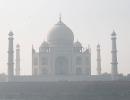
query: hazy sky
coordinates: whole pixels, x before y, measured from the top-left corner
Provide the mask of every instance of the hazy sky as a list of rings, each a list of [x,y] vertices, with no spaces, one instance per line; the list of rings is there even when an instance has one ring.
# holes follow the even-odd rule
[[[120,73],[130,73],[130,36],[130,0],[0,0],[0,56],[0,72],[2,73],[7,71],[7,62],[8,40],[8,33],[11,29],[14,33],[14,47],[18,42],[21,47],[21,70],[22,74],[31,74],[31,48],[34,43],[34,47],[38,50],[39,46],[46,38],[48,32],[54,24],[58,22],[59,13],[62,13],[62,21],[71,28],[75,36],[75,40],[79,40],[85,48],[89,43],[92,50],[92,74],[96,74],[96,46],[99,42],[101,46],[102,66],[102,72],[110,72],[111,68],[111,42],[110,35],[114,29],[117,33],[118,63],[119,61],[118,68]]]

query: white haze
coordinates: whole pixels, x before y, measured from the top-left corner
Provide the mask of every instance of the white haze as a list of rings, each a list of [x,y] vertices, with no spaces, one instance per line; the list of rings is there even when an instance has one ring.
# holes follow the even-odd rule
[[[46,40],[47,33],[56,22],[58,21],[59,13],[62,13],[62,18],[63,22],[71,28],[75,36],[75,40],[79,40],[85,48],[89,43],[92,50],[92,74],[96,74],[96,46],[99,42],[101,46],[102,66],[102,72],[110,72],[111,68],[111,42],[110,35],[114,29],[117,33],[117,37],[118,59],[118,66],[119,72],[125,74],[130,73],[130,36],[130,0],[0,0],[0,56],[0,73],[7,72],[7,62],[8,40],[8,33],[11,29],[14,33],[14,45],[19,43],[21,47],[21,70],[22,74],[31,74],[31,48],[33,43],[35,48],[38,50],[38,48],[43,41]]]

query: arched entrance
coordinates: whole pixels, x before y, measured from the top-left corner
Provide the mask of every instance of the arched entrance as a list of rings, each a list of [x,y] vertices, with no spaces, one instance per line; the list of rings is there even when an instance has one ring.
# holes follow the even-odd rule
[[[60,56],[62,57],[57,57],[55,61],[55,74],[60,75],[64,75],[68,74],[68,68],[69,70],[68,63],[68,59],[65,57]]]

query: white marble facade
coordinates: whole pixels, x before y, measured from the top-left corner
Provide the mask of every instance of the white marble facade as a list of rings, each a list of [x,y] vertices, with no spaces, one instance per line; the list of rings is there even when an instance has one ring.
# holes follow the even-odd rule
[[[89,47],[85,49],[83,48],[81,43],[79,41],[75,42],[74,41],[74,37],[73,33],[70,28],[65,25],[60,19],[59,22],[56,24],[54,26],[48,34],[47,39],[47,41],[44,41],[39,48],[39,52],[35,52],[37,51],[33,48],[32,49],[32,75],[36,75],[40,76],[47,75],[87,75],[87,76],[91,75],[91,51]]]

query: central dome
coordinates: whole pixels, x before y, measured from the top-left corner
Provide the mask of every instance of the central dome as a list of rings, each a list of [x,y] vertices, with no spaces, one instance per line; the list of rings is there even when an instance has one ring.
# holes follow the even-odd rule
[[[48,34],[47,39],[48,43],[53,44],[67,44],[65,43],[69,44],[68,43],[72,44],[74,40],[74,36],[73,33],[69,27],[67,27],[61,20],[56,24],[55,24]]]

